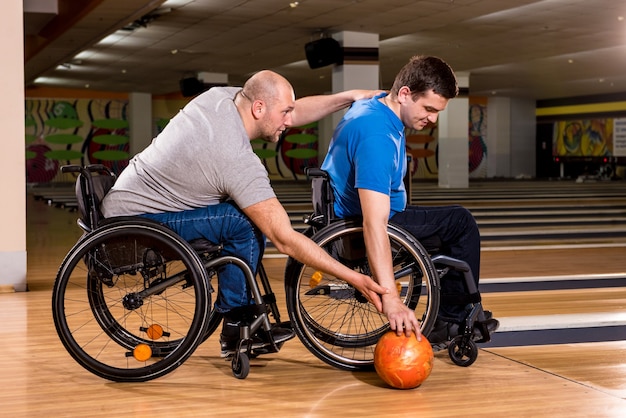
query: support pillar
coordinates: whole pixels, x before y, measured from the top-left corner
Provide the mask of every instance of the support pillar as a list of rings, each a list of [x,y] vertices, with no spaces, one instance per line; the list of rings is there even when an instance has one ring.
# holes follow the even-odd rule
[[[3,35],[0,39],[0,49],[4,54],[3,75],[0,89],[3,93],[0,102],[0,121],[3,131],[3,148],[0,154],[0,175],[3,179],[2,188],[3,209],[0,218],[0,287],[0,292],[27,291],[26,218],[25,135],[24,80],[24,47],[23,2],[12,1],[3,3],[3,12],[0,16],[0,24],[3,30]]]
[[[129,94],[129,126],[130,136],[129,151],[131,158],[149,145],[154,135],[153,131],[152,114],[152,98],[151,94],[145,93],[133,92]]]
[[[344,59],[343,64],[334,66],[332,70],[332,93],[353,89],[379,89],[380,79],[378,55],[379,39],[379,34],[345,31],[332,35],[343,47]],[[344,112],[337,112],[319,123],[319,161],[323,160],[327,151],[333,131],[343,116]]]
[[[438,131],[438,183],[440,188],[469,188],[469,159],[468,124],[469,100],[466,93],[469,86],[469,74],[463,73],[456,73],[457,80],[460,92],[459,96],[449,101],[447,108],[439,114]]]
[[[511,148],[511,99],[507,97],[490,97],[488,103],[487,112],[489,116],[489,120],[487,138],[488,160],[487,177],[491,178],[498,177],[503,177],[507,178],[511,176],[510,166]]]

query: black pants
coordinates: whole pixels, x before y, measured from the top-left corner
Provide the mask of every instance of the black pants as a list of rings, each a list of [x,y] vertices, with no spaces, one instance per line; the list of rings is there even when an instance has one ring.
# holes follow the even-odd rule
[[[468,210],[460,206],[442,206],[438,207],[420,206],[408,206],[405,211],[394,215],[389,221],[400,226],[420,241],[437,236],[441,243],[441,249],[440,253],[466,262],[469,266],[475,282],[478,288],[480,264],[480,234],[475,219]],[[465,280],[462,275],[456,272],[451,272],[441,279],[442,296],[439,312],[439,318],[450,321],[460,322],[466,318],[465,307],[467,303],[459,303],[460,296],[467,295]]]

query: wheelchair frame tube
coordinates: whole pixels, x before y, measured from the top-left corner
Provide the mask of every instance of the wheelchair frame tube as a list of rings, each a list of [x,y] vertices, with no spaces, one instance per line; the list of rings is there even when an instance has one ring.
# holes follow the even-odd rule
[[[241,259],[234,256],[224,255],[210,260],[205,263],[205,268],[213,268],[217,266],[229,263],[234,264],[240,268],[243,272],[249,285],[249,287],[256,305],[263,305],[263,298],[260,292],[260,290],[254,274],[248,264]],[[256,329],[257,321],[263,321],[263,327],[267,332],[272,328],[267,314],[258,316],[260,317],[250,325],[252,329]]]

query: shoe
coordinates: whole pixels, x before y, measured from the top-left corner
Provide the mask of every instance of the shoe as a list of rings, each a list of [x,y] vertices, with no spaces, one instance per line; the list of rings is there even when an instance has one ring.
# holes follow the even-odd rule
[[[499,327],[499,321],[491,316],[489,318],[479,323],[475,323],[475,326],[473,330],[473,340],[476,342],[481,343],[490,341],[490,337]],[[484,338],[482,332],[480,328],[486,330],[486,335]]]
[[[221,357],[225,358],[233,356],[237,349],[238,344],[240,340],[240,326],[245,325],[240,321],[234,321],[224,317],[224,319],[222,331],[220,335]],[[275,344],[280,345],[295,336],[294,332],[291,328],[287,328],[288,323],[281,323],[280,326],[276,325],[272,326],[271,333]],[[251,349],[259,354],[272,352],[272,344],[268,339],[261,336],[266,331],[260,330],[252,336]]]
[[[440,351],[448,347],[451,340],[460,334],[461,324],[454,322],[450,322],[442,320],[437,320],[433,329],[427,338],[431,344],[434,352]],[[480,323],[481,326],[485,326],[489,336],[499,328],[499,321],[495,319],[490,311],[485,311],[484,314],[486,319]],[[478,323],[475,323],[472,339],[477,342],[483,340],[483,335],[478,327]]]
[[[429,341],[434,352],[440,351],[446,348],[454,337],[459,334],[459,324],[442,320],[437,319],[434,326],[432,331],[427,337]]]

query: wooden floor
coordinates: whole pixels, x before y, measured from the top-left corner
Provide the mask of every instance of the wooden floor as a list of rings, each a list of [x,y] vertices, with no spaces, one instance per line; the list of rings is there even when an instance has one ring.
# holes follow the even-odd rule
[[[287,343],[279,353],[253,359],[250,375],[244,380],[234,379],[229,363],[219,358],[217,336],[212,336],[175,372],[151,382],[132,384],[113,383],[89,374],[70,358],[59,341],[52,322],[50,303],[52,283],[61,260],[80,233],[75,224],[75,214],[28,199],[28,292],[0,294],[0,315],[4,349],[0,358],[0,417],[100,417],[272,416],[283,417],[386,416],[429,417],[476,416],[499,417],[626,417],[626,337],[606,338],[598,342],[546,344],[533,340],[521,345],[482,345],[476,363],[466,369],[453,365],[445,353],[437,353],[432,374],[419,388],[407,391],[394,390],[385,386],[375,373],[352,373],[334,369],[313,357],[297,339]],[[594,245],[489,247],[482,251],[483,304],[502,320],[502,333],[527,335],[520,323],[541,325],[556,319],[615,318],[618,324],[625,325],[618,318],[626,312],[626,287],[622,284],[595,287],[575,286],[532,286],[537,282],[558,284],[561,277],[569,284],[582,280],[581,276],[604,280],[608,277],[624,278],[626,274],[626,248],[623,243],[612,241]],[[274,255],[264,261],[285,316],[282,276],[285,259]],[[522,289],[500,289],[520,282],[530,284]],[[623,332],[623,326],[615,326],[615,333]],[[578,329],[584,333],[586,324]]]

